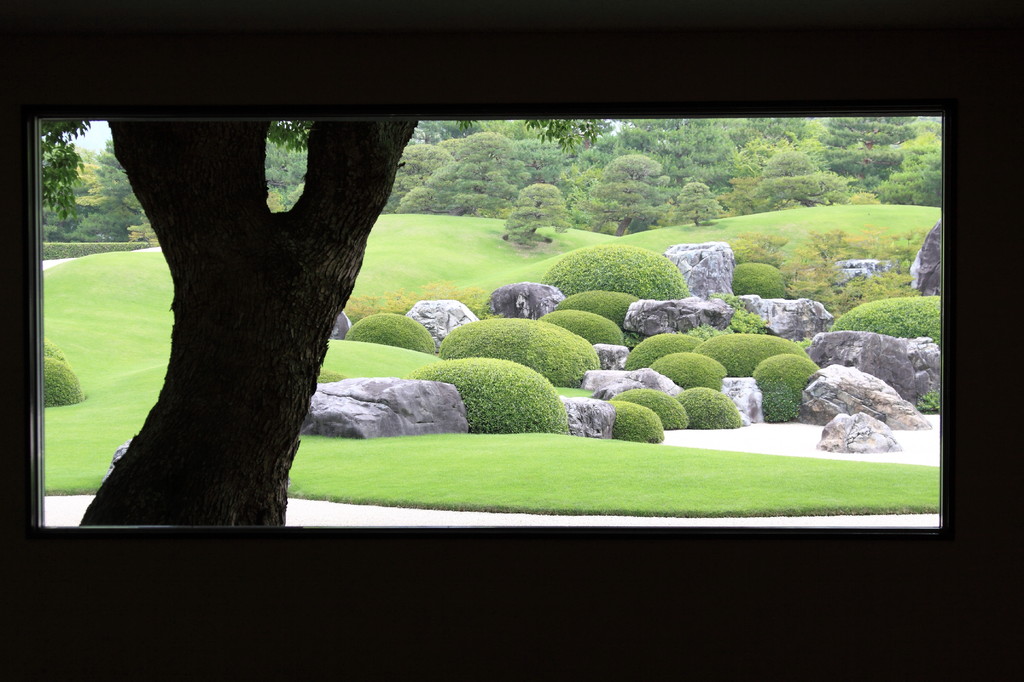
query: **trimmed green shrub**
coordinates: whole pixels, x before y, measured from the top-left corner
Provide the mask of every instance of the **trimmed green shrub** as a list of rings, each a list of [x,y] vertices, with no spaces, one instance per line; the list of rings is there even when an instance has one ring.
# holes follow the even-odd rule
[[[689,292],[685,280],[677,267],[665,257],[647,249],[621,244],[603,244],[577,249],[566,254],[553,265],[542,279],[542,283],[555,286],[567,296],[594,290],[613,291],[627,293],[642,299],[669,300],[689,297]]]
[[[556,305],[556,310],[580,310],[600,315],[610,320],[621,328],[630,304],[639,300],[635,295],[614,291],[594,290],[579,293],[568,296]]]
[[[65,355],[57,345],[47,339],[44,338],[43,353],[43,357],[50,357],[59,360],[63,362],[67,362]]]
[[[454,360],[445,360],[420,367],[407,375],[409,379],[438,381],[455,385],[465,405],[470,433],[502,434],[523,433],[545,433],[568,434],[568,416],[565,408],[552,384],[536,371],[512,361],[486,358],[467,358]]]
[[[435,342],[429,331],[421,324],[406,316],[393,313],[378,313],[361,319],[353,324],[345,336],[346,340],[387,345],[427,353],[433,355],[435,351]]]
[[[613,401],[620,401],[631,402],[648,408],[654,411],[658,416],[664,429],[669,430],[683,429],[687,428],[689,421],[687,414],[681,403],[664,392],[653,389],[640,388],[627,390],[615,396]]]
[[[720,330],[710,325],[705,324],[688,330],[685,334],[702,342],[715,337],[735,333],[730,329]]]
[[[690,352],[700,344],[701,340],[693,336],[676,333],[665,333],[648,337],[634,347],[627,358],[625,365],[625,370],[632,370],[650,367],[653,362],[666,355],[683,352]]]
[[[693,352],[670,353],[658,359],[651,365],[651,369],[667,377],[684,389],[701,386],[720,391],[722,387],[722,381],[726,374],[726,368],[720,363],[709,356]]]
[[[806,351],[794,342],[780,337],[757,334],[730,334],[711,338],[697,346],[694,352],[712,357],[725,367],[728,377],[751,377],[758,364],[769,357],[781,354],[791,354],[807,358]]]
[[[612,439],[655,444],[664,442],[664,428],[657,413],[647,407],[633,402],[613,400],[609,403],[614,406],[616,411]]]
[[[350,378],[345,375],[335,371],[322,369],[317,378],[317,383],[331,383],[341,381]]]
[[[604,344],[623,345],[623,335],[621,329],[612,321],[600,315],[580,310],[556,310],[539,318],[540,321],[551,323],[568,330],[587,340],[591,344]]]
[[[810,358],[787,354],[780,354],[766,359],[757,365],[753,373],[753,377],[762,393],[762,406],[765,422],[775,423],[792,421],[798,417],[802,394],[810,376],[820,368]]]
[[[594,347],[583,338],[557,325],[537,320],[513,318],[494,318],[470,323],[456,328],[443,340],[438,354],[443,360],[475,357],[494,358],[513,361],[537,371],[556,386],[578,388],[586,371],[600,369],[600,362]]]
[[[719,299],[731,306],[734,312],[729,325],[728,330],[735,333],[768,334],[768,323],[756,313],[748,311],[739,297],[732,294],[714,293],[709,297]]]
[[[85,399],[79,380],[66,362],[53,357],[44,356],[43,360],[44,396],[44,407],[55,407],[75,404],[81,402]]]
[[[731,399],[725,394],[706,387],[695,387],[684,391],[677,396],[677,400],[683,405],[689,418],[689,428],[703,430],[740,428],[743,424],[738,409]]]
[[[930,391],[920,396],[916,404],[916,408],[923,414],[941,414],[941,408],[940,391]]]
[[[757,295],[763,298],[783,298],[785,294],[785,282],[782,272],[775,266],[763,263],[748,262],[736,265],[734,271],[732,286],[734,295]]]
[[[941,316],[939,295],[926,297],[906,297],[883,299],[862,304],[855,307],[835,320],[830,331],[866,331],[901,338],[931,337],[936,343],[941,345]]]
[[[150,244],[137,242],[85,242],[79,243],[45,242],[42,246],[42,260],[52,260],[70,258],[76,258],[99,253],[119,252],[132,251],[147,248]]]

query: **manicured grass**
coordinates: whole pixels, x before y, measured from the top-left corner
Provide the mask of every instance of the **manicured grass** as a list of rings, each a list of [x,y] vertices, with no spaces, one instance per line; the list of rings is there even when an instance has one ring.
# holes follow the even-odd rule
[[[304,437],[291,473],[290,496],[350,503],[421,508],[559,514],[613,514],[647,516],[726,517],[930,513],[938,513],[939,470],[933,467],[796,458],[703,450],[543,434],[514,435],[442,435],[362,440]]]

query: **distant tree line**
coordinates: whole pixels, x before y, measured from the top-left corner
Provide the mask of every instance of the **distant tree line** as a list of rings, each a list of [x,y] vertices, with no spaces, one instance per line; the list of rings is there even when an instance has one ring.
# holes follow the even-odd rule
[[[723,118],[603,120],[597,123],[598,137],[568,151],[556,142],[546,140],[525,121],[479,121],[468,125],[453,121],[422,121],[405,150],[385,212],[500,218],[508,221],[505,239],[525,245],[536,240],[539,227],[574,228],[619,235],[675,224],[704,224],[713,219],[804,206],[859,202],[941,206],[941,123],[930,117],[846,117],[842,118]],[[43,215],[44,241],[156,241],[109,144],[102,153],[79,150],[83,163],[74,191],[75,215],[63,216],[48,210]],[[303,192],[306,155],[268,142],[266,162],[269,207],[274,211],[288,210]]]

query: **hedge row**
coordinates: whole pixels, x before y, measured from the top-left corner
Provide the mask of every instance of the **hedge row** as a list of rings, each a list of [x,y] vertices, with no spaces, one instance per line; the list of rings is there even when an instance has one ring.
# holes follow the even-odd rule
[[[150,247],[148,243],[144,242],[93,242],[75,243],[43,242],[42,260],[51,260],[81,257],[101,253],[133,251]]]

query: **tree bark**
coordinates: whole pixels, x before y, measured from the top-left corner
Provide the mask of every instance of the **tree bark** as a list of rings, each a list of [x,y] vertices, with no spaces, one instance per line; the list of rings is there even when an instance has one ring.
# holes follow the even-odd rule
[[[620,237],[624,235],[632,221],[631,217],[625,218],[619,221],[615,235],[616,237]]]
[[[305,191],[288,213],[270,213],[264,171],[267,122],[227,122],[111,122],[115,151],[158,237],[174,283],[172,349],[163,388],[144,425],[85,513],[82,525],[284,525],[287,500],[287,478],[298,444],[298,437],[335,318],[347,300],[362,262],[367,237],[388,197],[400,157],[415,126],[414,122],[318,122],[310,133]]]

